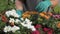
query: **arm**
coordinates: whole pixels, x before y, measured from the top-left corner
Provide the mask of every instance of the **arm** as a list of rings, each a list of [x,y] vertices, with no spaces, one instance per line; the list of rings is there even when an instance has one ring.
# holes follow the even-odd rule
[[[15,1],[16,9],[19,10],[23,10],[23,3],[21,1],[17,0]]]
[[[22,16],[23,10],[23,3],[21,1],[17,0],[15,2],[16,8],[16,12],[19,16],[20,18]]]
[[[55,7],[58,3],[59,0],[51,0],[52,6],[53,7]]]

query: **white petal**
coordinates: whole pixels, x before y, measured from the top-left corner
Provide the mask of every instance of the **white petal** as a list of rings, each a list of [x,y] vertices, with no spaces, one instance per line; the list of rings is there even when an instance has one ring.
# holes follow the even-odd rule
[[[5,26],[4,31],[5,32],[7,32],[7,26]]]
[[[11,31],[11,27],[9,26],[5,26],[4,31],[5,32],[10,32]]]
[[[10,11],[8,11],[5,13],[8,18],[10,15]]]
[[[18,24],[20,21],[19,19],[16,19],[15,22],[16,23]]]
[[[12,32],[14,32],[20,29],[18,26],[13,26],[15,27],[12,27],[11,31],[12,29]]]
[[[33,26],[32,25],[30,29],[33,31],[36,31],[36,28]]]
[[[9,21],[10,23],[16,21],[12,18],[11,17]]]
[[[21,18],[19,18],[23,21],[25,19]]]
[[[11,30],[11,26],[7,26],[9,27],[7,28],[9,33]]]
[[[30,20],[26,18],[26,19],[24,20],[29,22]]]

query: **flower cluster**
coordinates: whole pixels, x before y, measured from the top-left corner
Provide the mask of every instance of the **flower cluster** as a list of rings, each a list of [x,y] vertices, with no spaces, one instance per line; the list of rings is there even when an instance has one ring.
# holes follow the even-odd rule
[[[43,12],[39,14],[40,16],[45,18],[47,19],[51,18],[49,17],[53,15],[52,14],[51,12],[46,13],[48,12]]]
[[[5,32],[12,32],[10,31],[15,32],[20,29],[19,27],[14,25],[13,27],[9,26],[5,26],[4,31]]]
[[[53,29],[49,28],[47,28],[39,24],[32,25],[33,22],[28,19],[27,16],[29,17],[31,14],[32,13],[34,12],[27,12],[22,15],[24,16],[20,18],[18,14],[17,15],[16,10],[12,9],[13,10],[8,11],[5,13],[7,17],[9,17],[9,20],[8,19],[9,25],[4,27],[4,32],[17,32],[15,31],[20,30],[20,27],[19,27],[14,24],[18,24],[19,26],[19,24],[23,26],[23,27],[27,27],[26,28],[31,30],[32,31],[31,34],[41,34],[41,32],[37,29],[41,28],[44,33],[47,34],[53,34],[54,30],[53,32]],[[45,18],[47,19],[51,18],[49,17],[52,16],[52,13],[48,12],[50,13],[43,12],[39,14],[40,16]],[[60,24],[57,24],[57,27],[60,27]],[[3,17],[3,21],[5,18],[6,17]],[[14,17],[11,17],[9,16],[13,16]],[[37,14],[35,11],[34,14],[36,13]],[[13,18],[16,17],[18,18]]]
[[[9,11],[6,11],[6,16],[8,17],[12,16],[15,17],[19,17],[21,15],[19,15],[15,12],[17,11],[13,9]]]
[[[26,18],[24,22],[20,24],[22,24],[24,27],[28,27],[26,28],[33,30],[31,31],[35,31],[36,30],[32,24],[32,22],[28,19]]]
[[[60,15],[54,15],[52,16],[56,19],[60,19]]]

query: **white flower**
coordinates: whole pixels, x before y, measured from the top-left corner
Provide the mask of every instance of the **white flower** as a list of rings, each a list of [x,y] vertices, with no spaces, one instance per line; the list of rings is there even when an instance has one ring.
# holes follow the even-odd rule
[[[19,27],[14,25],[13,27],[9,26],[5,26],[4,31],[5,32],[11,32],[9,31],[15,32],[20,29]]]
[[[10,11],[6,11],[6,13],[5,13],[7,17],[11,16],[15,17],[19,17],[21,15],[19,15],[15,12],[17,11],[13,9]]]
[[[30,20],[26,18],[25,21],[30,22]]]
[[[25,19],[21,18],[19,18],[23,21]]]
[[[4,31],[5,32],[10,32],[11,30],[11,26],[5,26]]]
[[[30,25],[33,23],[28,19],[26,17],[25,22]]]
[[[20,24],[22,24],[24,27],[28,27],[26,28],[33,30],[31,31],[36,31],[35,27],[32,25],[31,26],[32,22],[28,19],[26,18],[24,22]]]
[[[15,23],[19,24],[20,20],[19,19],[15,19]]]
[[[6,11],[6,13],[5,13],[7,17],[9,17],[11,12],[12,11]]]
[[[13,22],[14,24],[14,19],[12,18],[11,17],[9,21],[10,23]]]
[[[15,32],[20,29],[18,26],[13,26],[11,29],[12,32]]]
[[[36,28],[32,25],[30,26],[29,26],[32,31],[36,31]]]
[[[31,22],[30,21],[30,20],[26,18],[24,22],[22,23],[21,24],[25,27],[27,27],[31,25],[33,23]]]

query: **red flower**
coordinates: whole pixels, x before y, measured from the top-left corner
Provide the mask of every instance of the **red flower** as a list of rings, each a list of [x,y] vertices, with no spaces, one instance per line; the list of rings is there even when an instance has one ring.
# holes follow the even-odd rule
[[[53,30],[50,30],[46,33],[49,34],[53,34]]]
[[[8,21],[6,17],[4,16],[2,16],[2,20],[3,22],[7,22]]]
[[[38,24],[34,27],[37,28],[41,28],[42,26]]]
[[[34,31],[30,34],[40,34],[40,33],[37,29],[36,31]]]
[[[54,30],[53,32],[53,29],[49,28],[45,28],[43,29],[45,33],[46,32],[48,34],[53,34]]]
[[[46,32],[50,30],[49,28],[44,28],[42,29]]]

